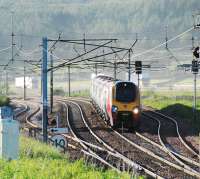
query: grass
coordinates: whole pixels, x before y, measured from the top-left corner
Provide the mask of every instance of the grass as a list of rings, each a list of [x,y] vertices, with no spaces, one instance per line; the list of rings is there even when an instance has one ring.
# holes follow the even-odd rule
[[[90,91],[88,90],[82,90],[80,91],[76,91],[71,93],[70,96],[73,97],[89,97],[90,95]],[[65,95],[68,96],[68,94]]]
[[[142,93],[142,95],[144,99],[142,100],[143,104],[152,106],[153,107],[158,109],[162,109],[170,105],[177,104],[177,103],[182,104],[191,108],[192,108],[193,102],[193,94],[190,92],[174,92],[168,91],[160,92],[146,91]],[[200,111],[200,100],[197,100],[197,109],[199,109]],[[197,98],[200,94],[198,94],[197,92]]]
[[[83,160],[78,160],[74,162],[70,162],[67,157],[54,148],[50,146],[41,143],[32,139],[24,137],[20,137],[20,155],[19,160],[14,160],[10,161],[0,160],[0,178],[3,179],[11,179],[9,178],[18,179],[57,179],[55,178],[64,179],[129,179],[130,175],[126,173],[119,174],[112,170],[103,170],[99,168],[95,168],[94,166],[90,165],[86,165]]]
[[[199,118],[198,116],[200,116],[200,99],[197,99],[197,108],[196,115],[197,117],[195,121],[194,119],[193,112],[193,96],[192,92],[176,91],[168,91],[160,92],[146,91],[142,93],[143,95],[142,103],[145,105],[150,106],[154,108],[158,109],[162,111],[171,113],[173,116],[178,117],[184,120],[186,120],[193,123],[193,124],[196,128],[200,129],[200,128],[196,126],[200,126]],[[200,95],[198,91],[197,97]]]
[[[72,91],[70,92],[70,97],[89,97],[90,95],[90,91],[88,90],[79,90],[75,91]],[[69,94],[64,91],[65,90],[59,88],[58,90],[58,88],[54,90],[54,95],[64,96],[68,97],[69,95]]]

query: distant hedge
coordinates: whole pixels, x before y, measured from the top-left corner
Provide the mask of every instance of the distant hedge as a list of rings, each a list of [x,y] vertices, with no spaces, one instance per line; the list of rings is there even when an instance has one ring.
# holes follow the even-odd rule
[[[8,106],[10,102],[10,98],[9,98],[6,96],[0,96],[0,106]]]
[[[54,95],[57,95],[64,96],[65,93],[63,89],[55,89],[53,92]]]

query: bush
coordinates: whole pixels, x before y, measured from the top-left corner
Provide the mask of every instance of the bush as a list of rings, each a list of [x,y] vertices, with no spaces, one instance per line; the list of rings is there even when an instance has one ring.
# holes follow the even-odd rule
[[[55,89],[53,93],[55,94],[53,95],[57,95],[64,96],[65,94],[65,93],[63,89]]]
[[[6,96],[0,96],[0,106],[8,106],[10,103],[10,98],[9,98]]]
[[[72,97],[89,97],[90,95],[90,94],[89,90],[82,90],[78,91],[72,91],[70,95]],[[67,95],[65,96],[68,96],[68,92]]]

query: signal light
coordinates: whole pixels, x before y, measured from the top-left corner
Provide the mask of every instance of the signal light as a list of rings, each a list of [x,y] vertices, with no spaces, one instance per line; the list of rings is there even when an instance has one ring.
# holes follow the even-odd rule
[[[142,74],[142,61],[135,61],[135,68],[136,74]]]
[[[193,55],[197,58],[199,58],[199,52],[200,54],[199,47],[196,47],[194,51],[193,50]]]
[[[198,68],[199,64],[198,66],[198,61],[197,60],[193,60],[192,63],[192,72],[197,74],[199,69]]]

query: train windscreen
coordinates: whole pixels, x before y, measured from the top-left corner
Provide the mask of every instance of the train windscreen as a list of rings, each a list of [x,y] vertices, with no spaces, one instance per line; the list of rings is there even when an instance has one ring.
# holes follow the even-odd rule
[[[137,88],[133,83],[129,82],[118,82],[116,85],[116,100],[122,102],[131,102],[135,100],[137,91]]]

